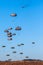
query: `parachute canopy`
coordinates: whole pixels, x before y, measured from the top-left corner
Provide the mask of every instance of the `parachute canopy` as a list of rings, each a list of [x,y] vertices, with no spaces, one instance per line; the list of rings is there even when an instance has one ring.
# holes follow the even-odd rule
[[[11,61],[13,59],[8,59],[8,61]]]
[[[10,56],[8,53],[6,56]]]
[[[9,32],[8,31],[7,35],[11,35],[13,33]]]
[[[16,35],[16,33],[11,34],[14,35]]]
[[[12,37],[12,33],[10,32],[8,32],[7,35],[8,37]]]
[[[21,46],[21,44],[16,45],[19,46]]]
[[[27,55],[25,58],[29,58]]]
[[[16,51],[13,51],[13,53],[16,53]]]
[[[12,40],[12,38],[8,38],[8,40]]]
[[[5,47],[7,46],[3,46],[1,47]]]
[[[20,54],[23,54],[23,52],[20,52]]]
[[[8,35],[8,37],[12,37],[12,35]]]
[[[21,45],[24,45],[22,42]]]
[[[22,8],[26,8],[30,5],[26,4],[21,7]]]
[[[8,30],[12,30],[14,28],[11,27],[9,28],[8,29]]]
[[[11,47],[11,49],[15,49],[15,47]]]
[[[8,30],[4,30],[4,32],[10,32]]]
[[[12,13],[12,14],[9,15],[13,17],[17,16],[17,14],[16,13]]]
[[[32,44],[35,44],[35,42],[32,42]]]
[[[22,27],[18,26],[14,29],[17,30],[21,30],[21,28]]]

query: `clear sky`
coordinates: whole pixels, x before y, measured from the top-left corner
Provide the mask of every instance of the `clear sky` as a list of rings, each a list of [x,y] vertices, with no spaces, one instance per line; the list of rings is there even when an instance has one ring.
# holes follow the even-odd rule
[[[19,53],[21,51],[25,52],[24,53],[22,58],[25,58],[25,56],[29,56],[29,59],[32,59],[30,58],[35,59],[43,59],[43,0],[0,0],[0,60],[6,60],[10,58],[13,60],[17,59],[16,60],[22,59],[21,58],[21,57]],[[8,41],[7,38],[7,36],[5,32],[4,34],[4,30],[10,27],[13,27],[13,30],[10,32],[14,33],[12,32],[16,33],[16,36],[13,36],[13,40],[12,41]],[[16,26],[21,26],[22,28],[22,30],[20,31],[16,31],[14,30]],[[15,50],[17,51],[17,54],[13,54],[12,51],[15,51],[9,47],[14,46],[15,46]],[[18,45],[16,44],[21,44],[19,43],[24,43],[24,46],[20,48],[16,46]],[[13,13],[17,13],[17,17],[11,17],[10,14]],[[27,7],[22,9],[21,7],[23,6],[26,5]],[[10,57],[6,57],[6,54],[10,54]],[[2,48],[3,45],[7,46],[5,47],[7,48]],[[32,43],[34,40],[35,44],[33,45]]]

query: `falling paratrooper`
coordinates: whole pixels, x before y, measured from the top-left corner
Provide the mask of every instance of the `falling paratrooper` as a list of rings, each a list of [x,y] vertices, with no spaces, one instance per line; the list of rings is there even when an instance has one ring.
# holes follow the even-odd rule
[[[23,52],[20,52],[21,57],[22,59]]]

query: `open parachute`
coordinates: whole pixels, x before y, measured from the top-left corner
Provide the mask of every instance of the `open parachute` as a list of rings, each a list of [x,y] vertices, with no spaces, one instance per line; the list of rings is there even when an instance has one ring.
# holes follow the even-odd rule
[[[17,16],[17,14],[16,13],[12,13],[12,14],[9,15],[13,17]]]

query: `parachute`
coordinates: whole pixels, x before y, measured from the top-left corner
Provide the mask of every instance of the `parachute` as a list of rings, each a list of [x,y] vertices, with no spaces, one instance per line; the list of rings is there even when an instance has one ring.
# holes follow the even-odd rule
[[[8,61],[11,61],[13,59],[8,59]]]
[[[10,56],[8,53],[6,56]]]
[[[5,30],[3,31],[8,33],[10,31],[7,30]]]
[[[21,45],[24,45],[22,42]]]
[[[11,49],[15,49],[15,47],[11,47]]]
[[[16,35],[16,33],[11,34],[14,35]]]
[[[8,38],[8,40],[12,40],[12,38]]]
[[[20,52],[20,54],[23,54],[23,52]]]
[[[14,29],[17,30],[21,30],[21,28],[22,27],[18,26]]]
[[[8,30],[12,30],[14,28],[11,27],[9,28],[8,29]]]
[[[22,8],[26,8],[30,5],[26,4],[21,7]]]
[[[10,32],[8,32],[7,35],[8,37],[12,37],[12,33]]]
[[[17,16],[17,14],[16,13],[12,13],[12,14],[9,15],[13,17]]]
[[[25,58],[29,58],[27,55]]]
[[[1,47],[5,47],[7,46],[3,46]]]
[[[16,53],[16,51],[13,51],[13,53]]]
[[[19,43],[17,46],[21,46]]]
[[[32,44],[35,44],[35,42],[32,42]]]

